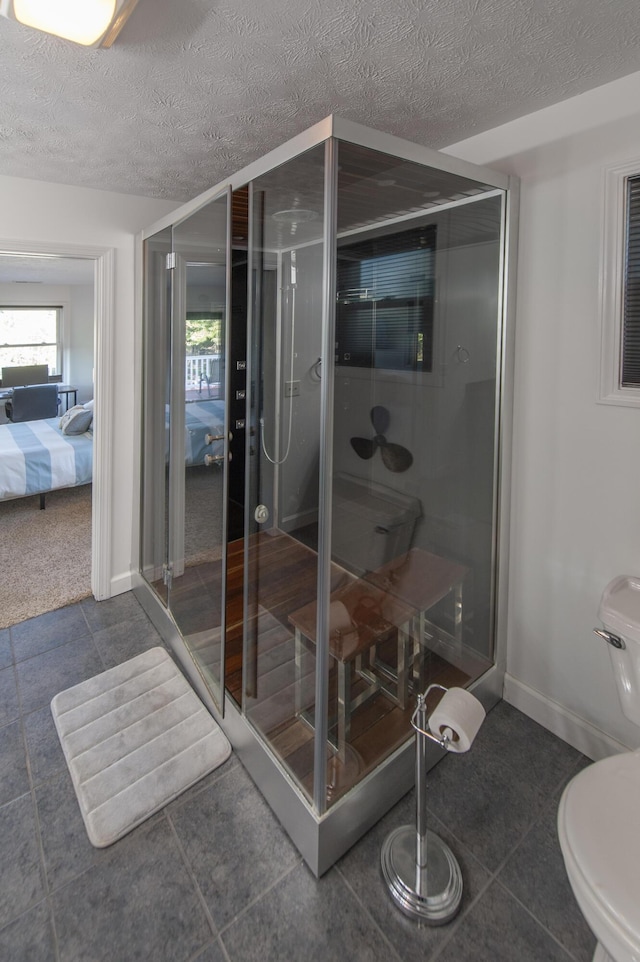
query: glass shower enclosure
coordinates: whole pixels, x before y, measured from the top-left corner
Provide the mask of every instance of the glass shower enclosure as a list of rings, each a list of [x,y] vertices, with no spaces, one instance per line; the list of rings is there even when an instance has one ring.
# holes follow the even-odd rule
[[[143,427],[138,596],[313,871],[320,875],[413,784],[413,730],[410,722],[417,694],[431,684],[471,687],[488,708],[502,695],[508,515],[511,342],[508,305],[512,279],[516,186],[508,177],[331,116],[144,233]]]

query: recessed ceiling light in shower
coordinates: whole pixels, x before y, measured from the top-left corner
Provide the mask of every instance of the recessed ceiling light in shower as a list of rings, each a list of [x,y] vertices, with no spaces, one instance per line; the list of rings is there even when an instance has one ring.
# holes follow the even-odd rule
[[[310,222],[318,219],[320,215],[315,211],[309,209],[299,208],[294,208],[290,209],[285,209],[275,212],[271,215],[273,220],[279,223],[283,223],[293,225]]]

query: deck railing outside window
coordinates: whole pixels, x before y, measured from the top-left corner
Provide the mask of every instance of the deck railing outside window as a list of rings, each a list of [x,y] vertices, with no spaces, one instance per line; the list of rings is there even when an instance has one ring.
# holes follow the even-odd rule
[[[185,359],[185,390],[191,392],[195,391],[204,396],[217,397],[221,380],[221,355],[202,354],[204,355],[188,355]]]

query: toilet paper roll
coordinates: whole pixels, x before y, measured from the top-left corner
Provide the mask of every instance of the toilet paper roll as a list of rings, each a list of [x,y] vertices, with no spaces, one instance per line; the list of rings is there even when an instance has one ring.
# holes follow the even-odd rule
[[[469,750],[486,716],[485,710],[480,702],[475,696],[465,689],[453,687],[447,691],[429,717],[429,727],[432,733],[441,736],[447,735],[450,741],[446,749],[458,753],[462,753]]]
[[[343,633],[352,629],[352,624],[350,615],[345,605],[339,601],[335,601],[330,604],[329,619],[329,626],[330,634]]]

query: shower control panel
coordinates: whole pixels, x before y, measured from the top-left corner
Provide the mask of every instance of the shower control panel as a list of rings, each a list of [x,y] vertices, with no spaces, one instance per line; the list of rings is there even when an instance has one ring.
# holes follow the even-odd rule
[[[245,404],[247,395],[246,384],[246,375],[247,363],[245,359],[241,359],[235,361],[235,371],[232,367],[232,381],[230,395],[232,402],[230,406],[230,425],[237,431],[243,431],[246,427],[246,417]]]
[[[229,424],[228,507],[228,537],[230,541],[242,537],[244,524],[243,511],[245,480],[245,433],[247,428],[246,413],[247,383],[247,361],[245,355],[246,346],[236,331],[231,334],[230,348],[228,410]]]

